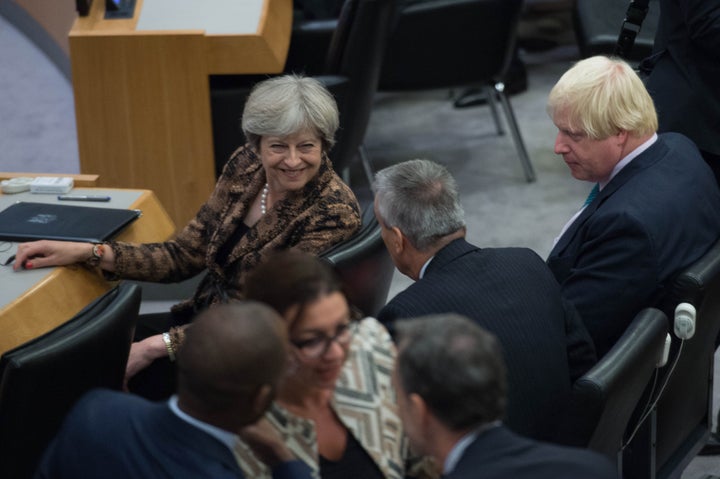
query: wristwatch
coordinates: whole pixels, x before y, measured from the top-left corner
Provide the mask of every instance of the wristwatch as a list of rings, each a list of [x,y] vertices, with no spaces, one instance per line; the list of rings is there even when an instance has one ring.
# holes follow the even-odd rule
[[[101,260],[105,253],[105,244],[94,244],[91,250],[92,254],[86,261],[87,264],[91,266],[98,266]]]

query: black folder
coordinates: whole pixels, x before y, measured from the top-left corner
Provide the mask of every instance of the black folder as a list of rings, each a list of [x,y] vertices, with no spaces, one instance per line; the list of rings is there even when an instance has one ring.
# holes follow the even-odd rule
[[[20,242],[41,239],[48,239],[99,243],[110,239],[142,214],[139,210],[120,209],[97,207],[88,207],[47,203],[18,202],[0,212],[0,240]]]

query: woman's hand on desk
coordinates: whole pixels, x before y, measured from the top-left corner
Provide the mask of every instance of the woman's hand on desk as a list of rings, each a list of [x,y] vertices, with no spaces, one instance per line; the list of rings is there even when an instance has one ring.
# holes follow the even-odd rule
[[[156,359],[167,356],[167,349],[164,341],[161,335],[153,335],[141,341],[132,343],[126,368],[124,383],[125,390],[127,387],[127,383],[132,377],[143,369],[149,366]]]
[[[93,256],[93,243],[41,240],[19,244],[13,267],[15,271],[22,269],[34,269],[46,267],[58,266],[85,262]],[[114,255],[111,248],[107,245],[102,245],[104,253],[101,260],[100,267],[111,272],[114,261]]]

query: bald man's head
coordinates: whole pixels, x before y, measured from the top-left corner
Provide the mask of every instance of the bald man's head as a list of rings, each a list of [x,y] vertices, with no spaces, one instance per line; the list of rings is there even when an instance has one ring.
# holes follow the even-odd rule
[[[257,411],[257,397],[264,385],[266,390],[273,392],[285,367],[287,355],[287,336],[285,323],[273,309],[260,303],[248,301],[215,306],[201,313],[187,330],[185,340],[177,355],[179,403],[182,409],[202,420],[233,430],[237,427],[254,421],[263,411]]]

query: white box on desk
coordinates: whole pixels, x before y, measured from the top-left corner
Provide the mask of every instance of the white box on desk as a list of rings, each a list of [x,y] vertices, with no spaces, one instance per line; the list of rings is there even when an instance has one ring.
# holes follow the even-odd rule
[[[72,177],[36,177],[30,184],[30,193],[47,194],[64,194],[69,192],[73,188],[74,184]]]

